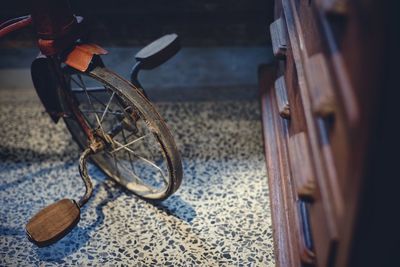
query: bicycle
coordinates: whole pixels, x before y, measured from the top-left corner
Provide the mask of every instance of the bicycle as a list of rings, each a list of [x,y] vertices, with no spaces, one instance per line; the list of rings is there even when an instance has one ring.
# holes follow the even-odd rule
[[[0,38],[16,30],[33,25],[38,38],[39,56],[32,62],[31,69],[32,81],[41,102],[55,124],[63,119],[71,135],[83,151],[79,159],[79,172],[85,186],[85,192],[78,202],[72,199],[63,199],[44,208],[30,219],[25,228],[29,240],[40,247],[49,245],[59,240],[72,230],[79,222],[81,209],[91,197],[93,188],[87,165],[89,159],[108,176],[127,189],[142,198],[149,200],[162,200],[168,197],[178,189],[182,180],[182,163],[176,144],[166,124],[155,108],[149,101],[138,79],[138,74],[141,69],[152,69],[162,64],[176,54],[180,48],[178,35],[174,34],[165,35],[140,50],[135,56],[137,62],[131,70],[130,82],[106,68],[100,57],[108,52],[99,46],[87,41],[83,17],[74,15],[68,0],[37,0],[31,8],[31,15],[9,20],[0,25]]]

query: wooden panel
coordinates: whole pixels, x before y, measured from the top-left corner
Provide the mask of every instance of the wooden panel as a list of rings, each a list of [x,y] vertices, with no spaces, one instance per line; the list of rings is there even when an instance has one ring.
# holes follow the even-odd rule
[[[276,1],[274,16],[280,21],[271,30],[277,37],[272,39],[275,53],[279,57],[279,33],[286,34],[285,60],[278,62],[278,75],[284,77],[284,84],[279,78],[275,84],[275,89],[268,97],[271,109],[266,111],[270,119],[264,122],[266,128],[275,125],[275,135],[268,142],[277,142],[277,156],[269,155],[269,160],[275,161],[284,175],[281,180],[283,203],[280,207],[286,209],[286,220],[274,221],[274,227],[286,229],[286,242],[291,244],[290,249],[291,263],[283,266],[299,266],[298,260],[307,265],[312,264],[319,266],[355,266],[351,262],[373,264],[366,259],[373,258],[380,262],[379,254],[374,255],[373,250],[387,251],[384,242],[366,242],[370,231],[381,240],[381,227],[373,227],[373,219],[369,217],[372,207],[377,207],[380,213],[390,202],[371,200],[362,197],[366,186],[364,176],[369,177],[375,184],[370,193],[375,198],[376,184],[381,185],[373,174],[364,174],[369,165],[373,165],[385,156],[382,152],[376,156],[368,152],[374,140],[370,132],[384,119],[377,105],[379,96],[387,94],[381,90],[387,82],[384,78],[382,68],[387,68],[384,62],[393,55],[387,52],[388,37],[384,34],[391,23],[383,10],[389,10],[385,4],[372,1],[322,0],[309,1],[291,0]],[[292,216],[302,212],[304,206],[293,208],[298,200],[307,199],[307,210],[309,214],[309,229],[301,229],[298,218]],[[290,120],[277,119],[279,109],[281,114],[287,102],[282,92],[286,92],[290,109]],[[367,249],[372,252],[366,255],[361,250],[354,254],[354,239],[358,232],[358,248]],[[289,175],[286,172],[288,158],[284,158],[286,148],[290,156]],[[363,206],[362,214],[364,218],[357,217],[360,202]],[[386,226],[387,221],[377,219],[375,225]],[[309,236],[312,240],[313,246],[309,246]],[[380,200],[387,196],[379,195]],[[378,249],[376,243],[381,245]]]
[[[315,262],[315,258],[314,247],[313,241],[311,233],[308,210],[307,206],[311,205],[303,201],[298,202],[299,217],[299,221],[300,229],[299,233],[300,249],[300,256],[301,262],[309,266],[314,266]]]
[[[312,234],[315,242],[315,246],[316,260],[319,266],[324,266],[328,265],[336,250],[338,237],[338,230],[337,219],[334,206],[331,202],[332,198],[329,181],[326,177],[323,159],[320,152],[320,146],[318,138],[318,133],[315,122],[315,115],[312,110],[311,98],[308,86],[308,82],[305,69],[305,59],[309,58],[309,55],[318,52],[321,48],[321,40],[317,38],[311,39],[313,34],[316,34],[318,28],[313,26],[315,21],[310,19],[310,24],[300,22],[307,17],[299,17],[296,11],[296,5],[303,4],[304,1],[295,2],[293,1],[282,1],[282,7],[286,21],[292,54],[295,65],[295,72],[298,83],[297,89],[301,105],[304,110],[295,111],[291,108],[291,121],[293,121],[293,117],[296,113],[302,116],[305,124],[304,132],[307,133],[313,169],[314,170],[317,187],[312,205],[310,205],[310,218]],[[303,6],[304,13],[308,16],[312,16],[312,7]],[[291,102],[290,93],[289,89],[289,99]],[[304,27],[304,26],[308,26],[312,28]]]
[[[286,144],[287,132],[287,120],[282,119],[279,115],[276,103],[275,90],[272,90],[275,77],[275,70],[273,65],[259,67],[259,81],[261,97],[264,142],[268,175],[268,179],[270,194],[272,217],[273,228],[275,257],[277,266],[300,266],[299,254],[298,225],[295,220],[297,216],[294,204],[295,200],[293,199],[292,188]]]
[[[306,72],[309,78],[308,80],[313,112],[319,116],[325,117],[329,116],[333,114],[335,110],[335,102],[330,75],[328,68],[327,63],[322,52],[314,55],[307,60],[306,67]]]
[[[287,40],[285,23],[283,19],[281,18],[280,18],[276,20],[270,25],[270,30],[272,45],[274,55],[278,58],[285,58],[287,46]]]
[[[315,0],[305,1],[284,0],[284,1],[292,4],[295,14],[293,19],[295,19],[297,25],[291,25],[291,27],[295,26],[297,28],[292,30],[297,30],[302,52],[307,56],[307,57],[323,51],[323,40],[319,36],[319,28],[317,19],[314,15],[315,13],[313,7]]]
[[[302,199],[308,201],[313,201],[315,196],[316,186],[309,148],[308,142],[305,133],[301,131],[301,133],[296,134],[289,139],[289,151],[292,174],[295,183],[298,196]]]
[[[288,98],[286,85],[285,80],[283,76],[280,76],[275,82],[275,87],[277,99],[278,110],[281,117],[284,118],[289,119],[290,117],[290,108]]]

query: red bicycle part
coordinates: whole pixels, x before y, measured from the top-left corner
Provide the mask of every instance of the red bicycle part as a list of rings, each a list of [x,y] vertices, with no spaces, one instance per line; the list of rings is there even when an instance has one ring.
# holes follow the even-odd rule
[[[12,32],[26,27],[31,25],[32,24],[32,20],[31,16],[24,16],[26,17],[14,18],[9,20],[5,22],[0,25],[0,38],[1,38]]]
[[[82,72],[86,71],[94,55],[103,55],[108,53],[108,51],[107,51],[101,47],[95,44],[79,44],[81,45],[76,45],[73,50],[69,53],[65,62],[68,65]]]

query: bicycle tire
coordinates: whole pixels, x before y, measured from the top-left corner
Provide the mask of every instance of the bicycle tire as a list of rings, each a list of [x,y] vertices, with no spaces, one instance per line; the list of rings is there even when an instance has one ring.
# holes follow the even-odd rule
[[[139,111],[146,123],[149,129],[159,143],[167,163],[168,173],[168,184],[164,189],[158,192],[150,193],[149,192],[143,193],[143,190],[139,190],[140,185],[122,179],[115,174],[119,172],[110,168],[110,164],[105,161],[104,154],[92,156],[93,162],[108,176],[112,178],[117,182],[135,194],[145,199],[152,200],[161,200],[165,199],[175,192],[176,192],[180,185],[182,180],[182,164],[179,152],[172,136],[166,124],[153,105],[148,100],[139,89],[115,73],[104,67],[98,66],[90,70],[81,74],[91,78],[103,84],[107,89],[112,91],[123,101]],[[65,117],[64,121],[74,140],[77,142],[81,149],[85,149],[88,144],[87,138],[82,129],[74,117]],[[71,87],[66,90],[72,90]]]

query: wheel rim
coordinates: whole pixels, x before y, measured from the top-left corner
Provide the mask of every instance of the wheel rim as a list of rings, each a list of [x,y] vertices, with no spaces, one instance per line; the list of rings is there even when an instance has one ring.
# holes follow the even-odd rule
[[[147,198],[159,198],[164,196],[169,189],[171,181],[167,158],[161,142],[156,133],[150,126],[140,111],[128,103],[128,99],[123,99],[107,86],[86,76],[79,74],[69,76],[69,81],[70,87],[75,96],[79,107],[90,126],[94,129],[113,137],[104,151],[94,156],[94,161],[106,174],[120,183],[128,189],[141,196]],[[77,138],[81,145],[85,145],[86,137],[81,129]]]

